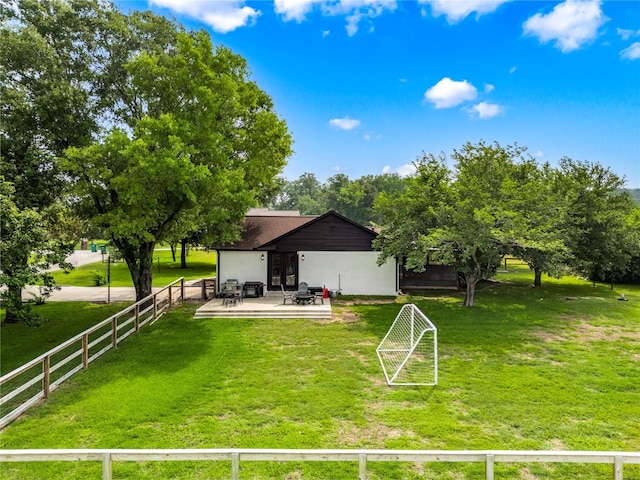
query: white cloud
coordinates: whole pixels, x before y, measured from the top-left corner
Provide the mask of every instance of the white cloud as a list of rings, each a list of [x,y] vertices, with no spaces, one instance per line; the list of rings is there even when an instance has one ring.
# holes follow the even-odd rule
[[[540,150],[539,150],[535,152],[534,157],[540,159],[544,157],[544,152]]]
[[[630,29],[625,29],[617,28],[616,30],[617,34],[621,36],[622,40],[627,40],[633,36],[639,36],[640,34],[640,30],[635,31]]]
[[[274,5],[275,12],[283,16],[286,21],[295,20],[299,22],[303,21],[308,13],[313,9],[316,4],[321,4],[323,0],[275,0]]]
[[[323,15],[328,16],[345,16],[347,23],[345,27],[348,35],[353,36],[358,32],[360,24],[362,20],[371,20],[381,15],[387,11],[394,11],[397,7],[396,0],[281,0],[275,0],[275,12],[283,16],[284,21],[295,20],[301,23],[311,11],[318,7]],[[373,32],[373,26],[368,30]]]
[[[323,38],[324,38],[330,35],[330,30],[324,30],[322,33]]]
[[[471,107],[471,111],[479,116],[480,119],[484,119],[491,118],[503,112],[504,108],[497,104],[493,104],[485,102],[481,102]]]
[[[598,29],[609,20],[603,13],[600,7],[601,0],[589,0],[585,1],[575,0],[568,0],[556,5],[551,13],[545,14],[539,13],[528,19],[523,25],[524,34],[534,36],[544,43],[554,40],[556,48],[565,53],[576,50],[593,41],[598,35]]]
[[[517,71],[517,67],[516,66],[512,66],[509,70],[510,75],[511,74],[513,74]]]
[[[199,20],[211,26],[216,32],[225,33],[232,31],[240,27],[247,26],[257,19],[261,12],[243,4],[245,2],[240,0],[214,1],[216,2],[200,0],[191,1],[179,0],[150,0],[150,3],[157,6],[167,8],[179,14],[186,15]]]
[[[485,82],[484,87],[484,91],[485,93],[489,93],[495,90],[495,86],[491,84],[486,84]]]
[[[387,174],[391,172],[391,169],[390,165],[385,165],[382,169],[381,173],[383,174]]]
[[[640,58],[640,42],[635,42],[628,47],[622,50],[620,53],[621,58],[631,60],[636,60]]]
[[[342,118],[335,118],[330,120],[329,123],[332,127],[338,128],[344,130],[352,130],[360,125],[360,120],[350,118],[347,116]]]
[[[402,177],[406,177],[412,175],[416,172],[416,168],[414,164],[412,163],[410,164],[405,164],[396,169],[396,173],[400,176]]]
[[[436,84],[427,90],[424,95],[425,99],[431,102],[437,109],[454,107],[465,101],[470,101],[475,99],[477,95],[477,89],[470,83],[465,80],[461,81],[455,81],[447,77],[445,77]]]
[[[440,16],[444,15],[450,24],[458,23],[469,15],[475,12],[477,17],[486,14],[494,12],[499,6],[510,0],[423,0],[419,0],[419,3],[430,5],[433,16]],[[424,8],[421,14],[426,15]]]

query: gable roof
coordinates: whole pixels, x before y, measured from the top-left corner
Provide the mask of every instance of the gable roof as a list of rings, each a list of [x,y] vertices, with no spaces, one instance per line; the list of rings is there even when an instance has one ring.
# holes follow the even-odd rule
[[[299,215],[283,216],[282,214],[266,215],[262,211],[257,215],[247,215],[242,230],[240,239],[235,243],[213,248],[221,250],[247,250],[266,249],[283,239],[313,224],[321,222],[331,216],[335,217],[367,233],[372,239],[377,236],[377,232],[371,228],[366,227],[334,211],[330,211],[322,215],[318,216],[307,215],[303,216]]]
[[[240,240],[232,244],[226,245],[219,248],[225,250],[253,250],[287,233],[300,227],[318,217],[315,216],[289,216],[275,215],[271,216],[263,215],[246,216],[242,231]]]
[[[313,224],[321,222],[328,217],[332,216],[337,218],[362,230],[370,235],[373,240],[378,234],[373,230],[362,225],[334,211],[330,211],[320,216],[317,216],[311,220],[261,245],[261,247],[267,247],[272,244],[276,243],[284,238],[294,234],[299,231],[312,225]]]

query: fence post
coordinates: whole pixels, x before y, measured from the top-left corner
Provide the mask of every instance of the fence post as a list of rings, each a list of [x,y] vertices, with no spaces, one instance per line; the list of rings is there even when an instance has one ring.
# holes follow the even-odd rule
[[[112,338],[112,346],[113,348],[117,348],[117,317],[114,317],[112,321],[112,330],[111,334]]]
[[[232,453],[231,455],[232,471],[232,480],[237,480],[239,479],[239,475],[240,457],[239,453]]]
[[[206,300],[206,279],[204,278],[202,279],[201,288],[201,298],[202,300]]]
[[[139,303],[136,303],[135,308],[135,331],[138,332],[140,327],[139,326],[139,315],[140,317]]]
[[[106,452],[103,456],[102,465],[102,479],[105,480],[112,480],[112,469],[111,454]]]
[[[153,297],[153,320],[155,320],[157,316],[157,294],[154,294]]]
[[[180,280],[180,297],[183,302],[185,300],[184,289],[184,277],[181,277]]]
[[[362,453],[358,455],[359,459],[359,480],[366,480],[367,468],[367,455],[364,453]]]
[[[623,480],[623,464],[622,457],[618,455],[614,457],[614,467],[613,476],[614,480]]]
[[[170,285],[169,288],[168,293],[169,303],[169,307],[171,307],[173,303],[172,302],[172,285]]]
[[[88,334],[84,334],[82,338],[82,359],[83,369],[87,369],[88,367],[88,361],[89,353],[88,351],[89,347]]]
[[[43,371],[43,377],[42,388],[45,399],[49,397],[50,379],[50,356],[46,355],[43,359],[42,367]]]
[[[494,464],[495,456],[492,454],[487,454],[486,457],[486,480],[494,480]]]

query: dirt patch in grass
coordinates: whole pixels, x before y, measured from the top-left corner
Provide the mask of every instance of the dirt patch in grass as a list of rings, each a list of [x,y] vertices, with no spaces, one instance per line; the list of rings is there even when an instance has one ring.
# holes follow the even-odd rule
[[[530,471],[527,467],[524,467],[520,469],[519,474],[521,479],[526,480],[535,480],[539,478],[532,473]]]
[[[347,350],[347,353],[351,356],[357,358],[363,365],[367,366],[371,363],[369,363],[369,359],[365,356],[356,352],[350,351],[352,350]]]
[[[582,319],[576,319],[569,317],[564,317],[563,320],[574,323],[574,329],[559,332],[557,331],[541,331],[535,332],[535,336],[547,342],[559,342],[577,338],[585,342],[589,342],[606,340],[615,342],[626,339],[629,340],[640,340],[640,329],[635,330],[614,325],[601,326],[593,325]]]
[[[387,304],[398,303],[397,299],[398,298],[394,297],[389,299],[361,299],[339,300],[335,300],[333,301],[335,305],[342,306],[365,305],[374,305]]]
[[[332,322],[345,323],[355,323],[361,320],[360,315],[347,308],[335,308],[332,316],[332,320],[327,320],[324,322],[334,323]]]
[[[371,422],[365,427],[361,427],[349,421],[341,421],[337,427],[337,435],[341,442],[347,446],[357,446],[362,445],[371,448],[385,448],[385,440],[405,437],[415,439],[416,435],[413,431],[390,427],[378,422]]]

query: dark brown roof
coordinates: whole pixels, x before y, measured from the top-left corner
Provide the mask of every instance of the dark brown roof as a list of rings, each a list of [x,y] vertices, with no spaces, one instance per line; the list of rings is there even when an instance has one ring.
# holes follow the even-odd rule
[[[233,244],[220,247],[220,249],[229,250],[252,250],[281,236],[317,218],[317,216],[262,216],[247,216],[243,228],[240,240]]]

